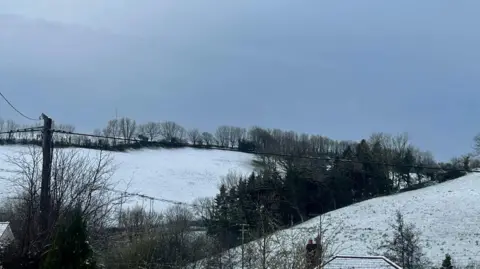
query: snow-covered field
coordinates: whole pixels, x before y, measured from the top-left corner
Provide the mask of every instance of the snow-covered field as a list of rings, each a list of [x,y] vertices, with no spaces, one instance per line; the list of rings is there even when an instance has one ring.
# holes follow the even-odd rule
[[[437,264],[441,263],[447,253],[464,265],[469,261],[480,261],[480,173],[472,173],[461,178],[421,189],[380,198],[373,199],[330,212],[323,216],[323,227],[331,226],[330,230],[326,231],[325,236],[330,236],[336,231],[340,232],[334,241],[335,249],[338,249],[337,255],[370,255],[390,232],[389,224],[393,221],[395,211],[400,210],[404,215],[405,221],[414,223],[421,232],[421,238],[424,251],[429,259]],[[294,255],[294,251],[290,251],[293,245],[302,246],[310,239],[317,235],[319,221],[318,217],[295,227],[278,232],[269,239],[271,250],[287,249],[288,255]],[[286,262],[282,255],[276,255],[272,254],[273,260],[285,264]],[[252,246],[260,245],[256,242],[248,244]],[[240,252],[240,247],[233,251]]]
[[[110,153],[117,168],[111,180],[118,183],[115,189],[123,191],[128,187],[127,191],[131,193],[137,193],[157,198],[189,203],[200,197],[211,197],[217,194],[219,184],[222,178],[230,172],[234,172],[242,174],[250,174],[253,170],[251,163],[253,155],[249,154],[229,151],[184,148],[180,149],[149,149],[126,152],[114,152]],[[11,176],[12,165],[4,161],[7,155],[12,156],[28,149],[21,146],[0,146],[0,178]],[[10,188],[12,183],[4,179],[0,179],[0,198],[11,194]],[[153,206],[155,210],[162,210],[172,205],[156,200]],[[98,151],[83,149],[72,149],[95,158]],[[133,203],[143,204],[148,209],[150,201],[137,197]]]
[[[254,155],[243,153],[218,150],[207,150],[187,148],[180,149],[161,149],[134,151],[126,153],[115,153],[114,157],[119,166],[113,179],[125,183],[130,181],[129,192],[139,193],[150,196],[187,203],[191,203],[198,197],[214,197],[218,192],[219,182],[230,172],[245,174],[250,174],[254,169],[251,163]],[[164,209],[172,204],[154,201],[156,210]],[[147,200],[144,205],[149,205]]]

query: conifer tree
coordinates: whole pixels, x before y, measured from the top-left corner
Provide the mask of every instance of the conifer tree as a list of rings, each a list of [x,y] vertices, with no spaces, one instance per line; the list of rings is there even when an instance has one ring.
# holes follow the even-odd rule
[[[393,234],[392,238],[386,240],[380,248],[386,250],[383,256],[385,256],[402,267],[402,268],[409,269],[421,268],[426,262],[420,242],[420,233],[412,223],[406,223],[401,212],[397,211],[395,215],[395,222],[391,224]]]
[[[448,254],[447,253],[444,260],[443,260],[441,269],[453,269],[452,260],[451,256]]]
[[[42,269],[92,269],[97,268],[96,264],[93,259],[93,252],[89,245],[86,223],[82,216],[82,208],[79,206],[74,209],[66,213],[59,223],[53,243],[46,255],[45,259],[42,263]]]

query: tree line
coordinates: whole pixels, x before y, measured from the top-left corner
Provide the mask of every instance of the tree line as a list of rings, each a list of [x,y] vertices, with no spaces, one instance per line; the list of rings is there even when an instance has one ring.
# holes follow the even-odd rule
[[[355,150],[359,142],[355,141],[336,140],[325,136],[294,132],[277,129],[269,129],[256,126],[247,128],[225,125],[220,126],[213,132],[201,131],[197,128],[187,129],[181,125],[172,121],[139,123],[128,117],[124,117],[116,119],[109,120],[103,128],[94,129],[92,137],[72,134],[76,129],[74,125],[68,124],[53,123],[53,129],[61,131],[54,133],[54,144],[58,147],[76,147],[106,150],[122,150],[147,147],[181,147],[218,148],[233,149],[246,152],[284,154],[284,155],[332,158],[342,156],[347,148]],[[375,152],[375,160],[394,165],[400,165],[405,158],[415,159],[415,164],[450,170],[456,167],[465,167],[469,165],[478,166],[479,161],[469,154],[455,158],[445,163],[438,163],[431,152],[423,151],[411,144],[407,133],[393,135],[379,132],[373,134],[366,140]],[[31,125],[20,125],[11,120],[6,121],[0,118],[0,132],[11,132],[0,136],[0,144],[38,144],[41,138],[41,133],[32,129],[32,131],[16,133],[12,131],[22,128],[39,128],[41,124]],[[475,141],[480,141],[480,136],[476,136]],[[479,149],[480,142],[476,142]]]
[[[298,140],[292,145],[284,145],[276,149],[280,152],[289,152],[296,155],[260,156],[257,161],[263,169],[248,176],[230,175],[221,186],[216,197],[212,199],[204,199],[201,203],[209,205],[210,209],[204,215],[204,221],[211,235],[219,238],[223,245],[227,249],[240,244],[240,231],[236,225],[243,223],[254,229],[262,232],[249,239],[253,240],[266,234],[304,222],[312,217],[368,199],[423,187],[436,182],[442,182],[465,175],[472,165],[478,167],[477,163],[467,158],[451,163],[436,163],[431,153],[419,151],[408,143],[408,137],[403,135],[392,138],[386,135],[375,134],[368,141],[364,139],[359,143],[346,144],[340,153],[340,147],[323,147],[325,151],[316,150],[308,140]],[[275,218],[275,225],[265,226],[262,219],[267,214],[269,221]],[[306,154],[331,156],[331,158],[303,158]]]
[[[252,265],[246,268],[282,268],[304,268],[301,262],[294,266],[291,262],[296,259],[304,260],[305,235],[284,239],[273,236],[275,231],[306,221],[314,216],[374,197],[419,187],[457,177],[477,166],[475,159],[465,156],[446,163],[437,163],[431,153],[421,151],[410,143],[407,134],[393,135],[378,133],[359,142],[337,141],[324,137],[256,127],[241,132],[243,137],[226,135],[227,131],[237,127],[220,128],[212,135],[216,141],[223,134],[223,145],[230,148],[253,147],[259,152],[280,153],[273,156],[258,154],[254,163],[261,169],[249,175],[227,174],[215,198],[199,199],[192,208],[175,207],[160,214],[148,213],[141,209],[117,212],[122,199],[108,191],[117,184],[111,181],[111,175],[114,171],[110,156],[101,151],[93,158],[76,150],[54,150],[52,169],[51,215],[47,239],[43,237],[38,224],[39,210],[39,180],[41,173],[41,151],[35,147],[25,148],[26,152],[6,157],[8,163],[15,165],[14,174],[8,179],[17,189],[2,205],[3,219],[11,222],[17,241],[10,249],[0,251],[0,258],[5,268],[55,268],[77,263],[78,268],[97,268],[101,265],[107,268],[163,268],[182,267],[206,260],[208,268],[229,268],[234,263],[238,264],[238,253],[230,252],[231,248],[242,243],[241,224],[246,224],[248,231],[243,236],[243,242],[254,242],[245,246],[245,258],[241,261]],[[285,249],[281,255],[271,249],[273,242],[292,242],[294,249]],[[206,227],[207,233],[196,233],[191,226],[194,221]],[[169,123],[170,138],[180,139],[178,128]],[[74,250],[82,254],[62,261],[56,258],[68,256]],[[35,134],[17,133],[13,139],[25,139]],[[54,128],[74,131],[74,126],[58,125]],[[108,143],[129,143],[124,139],[115,138]],[[58,132],[56,140],[69,139]],[[153,140],[165,138],[161,135]],[[225,260],[225,252],[230,256]]]

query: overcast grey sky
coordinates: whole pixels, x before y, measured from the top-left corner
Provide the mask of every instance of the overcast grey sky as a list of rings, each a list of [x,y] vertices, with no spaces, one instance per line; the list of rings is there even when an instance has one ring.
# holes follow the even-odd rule
[[[129,116],[140,122],[173,120],[185,126],[211,130],[222,124],[241,126],[259,125],[325,135],[338,139],[360,139],[375,131],[394,133],[408,131],[417,146],[433,151],[440,160],[470,151],[472,138],[480,129],[477,117],[480,113],[479,71],[480,67],[479,1],[449,1],[445,0],[401,1],[370,0],[354,1],[298,1],[266,0],[259,1],[89,0],[1,0],[0,5],[0,90],[25,113],[36,117],[42,112],[49,114],[57,121],[76,125],[79,130],[90,132],[113,117],[117,107],[119,116]],[[22,121],[4,102],[0,102],[0,117]]]

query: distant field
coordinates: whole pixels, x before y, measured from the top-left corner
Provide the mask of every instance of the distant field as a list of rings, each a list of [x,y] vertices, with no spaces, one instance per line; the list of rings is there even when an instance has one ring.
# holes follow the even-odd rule
[[[128,152],[107,152],[112,155],[117,168],[112,178],[114,182],[118,182],[116,189],[123,190],[129,185],[128,191],[165,199],[189,203],[200,197],[211,197],[217,194],[219,184],[222,178],[230,172],[245,174],[251,173],[254,169],[251,163],[253,155],[239,152],[216,150],[209,150],[186,148],[179,149],[152,149],[136,150]],[[12,166],[5,162],[5,156],[20,153],[28,148],[21,146],[0,146],[0,177],[12,177]],[[0,178],[0,198],[11,195],[12,183]],[[154,201],[154,210],[163,210],[172,204]],[[86,149],[73,149],[94,157],[98,151]],[[139,198],[129,203],[131,205],[135,203],[149,205],[149,201]]]

